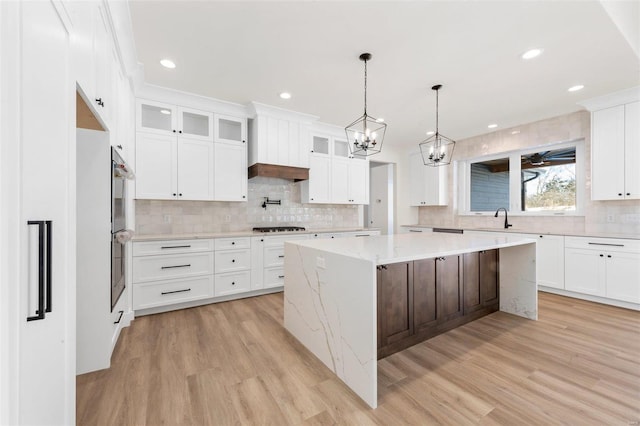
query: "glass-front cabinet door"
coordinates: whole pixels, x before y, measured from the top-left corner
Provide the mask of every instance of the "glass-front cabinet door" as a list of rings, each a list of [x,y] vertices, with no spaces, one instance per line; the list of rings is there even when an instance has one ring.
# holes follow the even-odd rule
[[[173,105],[138,99],[136,103],[136,130],[141,131],[159,134],[172,134],[177,132],[177,108]]]
[[[178,111],[179,120],[177,133],[181,136],[186,136],[192,139],[196,139],[206,141],[213,141],[213,114],[208,112],[180,107]]]
[[[247,120],[244,118],[215,114],[214,119],[215,117],[215,142],[242,144],[246,143],[247,125]]]
[[[335,139],[333,140],[334,150],[334,155],[335,157],[344,158],[349,158],[350,156],[349,148],[347,140]]]
[[[329,138],[324,136],[313,135],[312,140],[312,148],[311,152],[315,154],[329,155],[329,149],[330,147],[329,142]]]

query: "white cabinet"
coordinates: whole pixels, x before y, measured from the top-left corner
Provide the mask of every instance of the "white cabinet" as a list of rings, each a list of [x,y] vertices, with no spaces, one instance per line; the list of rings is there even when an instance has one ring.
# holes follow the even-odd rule
[[[367,159],[352,157],[349,152],[348,142],[340,137],[323,134],[312,134],[310,138],[312,149],[309,162],[309,180],[301,183],[302,189],[302,203],[358,204],[369,204],[369,163]]]
[[[251,242],[249,237],[242,237],[240,238],[224,238],[215,240],[215,285],[214,296],[224,296],[246,292],[251,290]]]
[[[246,120],[224,115],[215,115],[209,112],[160,102],[139,99],[136,103],[136,127],[138,131],[136,139],[136,198],[141,199],[243,201],[247,201],[247,167]],[[214,116],[216,125],[214,134]]]
[[[177,140],[175,136],[168,136],[150,133],[144,133],[138,132],[136,139],[136,163],[135,168],[136,174],[135,185],[137,199],[151,199],[166,200],[177,199],[178,189],[178,159]]]
[[[640,303],[640,242],[633,240],[575,237],[565,237],[565,289],[581,293],[634,303]]]
[[[216,142],[236,144],[246,144],[247,136],[247,119],[218,114],[214,114],[215,132],[214,141]]]
[[[640,102],[633,102],[596,111],[592,115],[592,200],[603,200],[640,199],[640,169],[638,165],[640,161]]]
[[[0,405],[0,423],[26,425],[75,424],[75,304],[76,284],[75,261],[76,233],[75,190],[75,129],[71,128],[75,120],[75,83],[71,61],[70,29],[61,18],[66,12],[60,2],[38,1],[34,2],[2,2],[0,16],[2,32],[2,70],[0,74],[3,106],[0,110],[2,141],[1,165],[3,184],[0,193],[2,238],[0,242],[2,278],[0,304],[0,345],[2,353],[0,367],[1,400]],[[51,221],[51,273],[50,312],[43,312],[45,319],[28,321],[27,317],[37,316],[39,281],[39,247],[37,226],[29,226],[27,221]]]
[[[175,134],[176,136],[187,137],[194,140],[209,141],[214,141],[213,126],[213,113],[199,110],[155,101],[138,99],[136,103],[136,130],[148,133],[167,135]]]
[[[301,187],[301,197],[303,203],[332,203],[331,190],[331,184],[332,180],[331,169],[331,159],[329,156],[313,154],[309,156],[309,179],[300,183]]]
[[[317,117],[285,110],[253,102],[252,105],[255,115],[249,127],[249,141],[248,164],[252,165],[258,163],[279,165],[305,168],[309,168],[309,133],[311,124]]]
[[[173,240],[173,241],[133,242],[133,263],[132,267],[133,285],[133,309],[139,310],[210,298],[214,296],[214,256],[212,240]]]
[[[447,177],[448,167],[444,166],[436,167],[428,166],[424,165],[421,154],[419,153],[414,153],[410,155],[410,206],[444,206],[448,204],[447,181]]]
[[[214,146],[214,196],[217,201],[247,201],[247,196],[248,175],[247,170],[247,149],[245,143],[234,144],[217,142],[213,144]]]
[[[543,286],[561,289],[565,289],[564,281],[565,259],[564,236],[556,235],[539,235],[525,234],[522,236],[536,238],[536,275],[538,284]]]
[[[279,287],[283,286],[285,277],[284,272],[284,242],[309,238],[308,234],[301,235],[265,236],[251,237],[251,263],[252,267],[251,286],[251,290]]]

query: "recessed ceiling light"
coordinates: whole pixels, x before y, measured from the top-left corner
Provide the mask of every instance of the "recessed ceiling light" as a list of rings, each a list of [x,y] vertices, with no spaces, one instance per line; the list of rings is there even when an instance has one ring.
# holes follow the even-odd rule
[[[571,87],[567,90],[570,92],[573,92],[581,90],[584,88],[584,85],[576,85]]]
[[[435,132],[433,131],[427,131],[426,134],[427,135],[429,136],[435,134]]]
[[[291,98],[291,94],[287,92],[283,92],[279,94],[280,98],[285,99],[289,99]]]
[[[168,59],[162,59],[160,62],[161,65],[165,67],[170,69],[174,69],[176,66],[176,64],[172,61]]]
[[[376,122],[380,123],[384,122],[384,118],[378,118],[377,117]]]
[[[166,109],[162,109],[161,108],[160,113],[167,115],[169,115],[172,113],[168,110]]]
[[[522,59],[529,60],[527,59],[532,59],[540,55],[543,51],[543,49],[539,48],[535,48],[529,50],[525,52],[521,55]]]
[[[520,130],[514,130],[510,133],[514,135],[516,134],[519,134],[520,132]]]
[[[499,126],[496,124],[491,124],[487,126],[489,127],[487,128],[492,129],[496,128]]]

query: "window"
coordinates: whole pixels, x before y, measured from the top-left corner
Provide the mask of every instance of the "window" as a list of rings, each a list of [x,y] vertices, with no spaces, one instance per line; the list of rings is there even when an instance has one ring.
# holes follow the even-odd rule
[[[584,141],[579,141],[549,145],[457,162],[459,189],[458,199],[461,214],[493,214],[498,208],[504,207],[514,214],[548,215],[577,214],[581,213],[581,198],[580,194],[584,193],[583,153]]]

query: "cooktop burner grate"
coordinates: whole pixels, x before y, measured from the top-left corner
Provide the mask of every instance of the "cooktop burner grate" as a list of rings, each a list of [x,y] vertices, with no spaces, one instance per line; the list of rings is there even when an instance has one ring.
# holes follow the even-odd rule
[[[254,227],[252,231],[265,233],[274,232],[283,232],[300,231],[304,231],[305,229],[304,227],[292,226],[277,226],[273,227]]]

